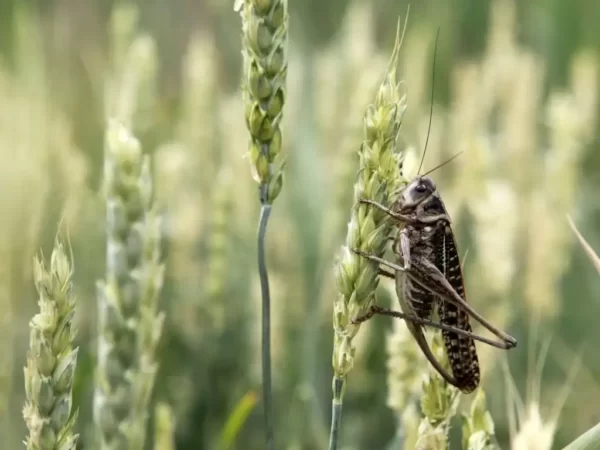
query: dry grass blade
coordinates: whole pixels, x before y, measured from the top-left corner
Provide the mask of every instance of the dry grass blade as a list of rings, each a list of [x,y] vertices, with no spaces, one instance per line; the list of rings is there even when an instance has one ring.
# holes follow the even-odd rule
[[[567,216],[568,221],[570,226],[577,237],[581,245],[593,264],[598,273],[600,274],[600,258],[581,234],[574,223],[571,217]]]
[[[236,440],[249,415],[257,404],[258,400],[258,396],[255,392],[251,391],[244,395],[236,405],[234,409],[224,425],[221,435],[219,447],[222,450],[229,450],[233,448]]]
[[[562,449],[564,450],[592,450],[597,449],[600,441],[600,423],[595,426],[583,434],[574,441]]]

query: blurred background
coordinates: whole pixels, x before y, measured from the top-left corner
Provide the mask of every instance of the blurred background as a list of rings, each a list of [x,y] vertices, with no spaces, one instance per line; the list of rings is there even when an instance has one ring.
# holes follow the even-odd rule
[[[160,306],[166,313],[155,398],[169,405],[176,423],[176,449],[216,449],[235,437],[237,449],[263,448],[260,397],[260,293],[257,280],[255,234],[259,208],[257,188],[250,175],[241,93],[241,21],[230,0],[186,0],[125,2],[82,0],[0,0],[0,435],[3,448],[20,448],[26,432],[21,413],[24,401],[23,372],[29,335],[27,324],[37,309],[31,260],[40,247],[48,256],[61,219],[74,246],[79,356],[74,402],[79,408],[78,428],[83,449],[91,428],[91,396],[96,355],[95,282],[104,275],[104,206],[101,192],[105,117],[112,104],[131,112],[134,132],[152,157],[156,196],[167,220],[165,246],[167,277]],[[600,326],[600,279],[567,223],[568,214],[595,250],[600,249],[600,152],[598,109],[600,3],[596,0],[427,0],[413,3],[400,59],[408,107],[401,135],[408,158],[418,159],[425,141],[431,95],[433,44],[438,26],[441,30],[437,55],[432,130],[424,166],[427,170],[463,149],[458,159],[433,174],[453,219],[461,254],[468,252],[464,270],[469,301],[489,320],[518,338],[519,346],[507,353],[478,344],[488,402],[501,448],[517,448],[516,432],[540,442],[545,435],[557,450],[600,420]],[[284,189],[275,204],[267,238],[273,302],[273,370],[278,449],[326,449],[331,407],[332,304],[336,294],[332,268],[346,233],[362,135],[362,117],[385,73],[399,16],[406,17],[406,0],[290,0],[288,96],[284,111],[284,151],[289,154]],[[403,407],[396,392],[409,382],[402,375],[402,324],[376,317],[359,332],[357,364],[349,376],[342,425],[343,449],[402,448],[396,439]],[[396,302],[391,287],[382,281],[379,302]]]

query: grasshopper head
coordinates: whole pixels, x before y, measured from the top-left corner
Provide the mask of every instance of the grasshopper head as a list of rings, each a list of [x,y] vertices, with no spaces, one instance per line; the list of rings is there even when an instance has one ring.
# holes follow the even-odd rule
[[[399,201],[402,210],[404,211],[412,209],[431,197],[436,193],[436,186],[432,179],[426,176],[417,176],[405,187],[400,196]]]

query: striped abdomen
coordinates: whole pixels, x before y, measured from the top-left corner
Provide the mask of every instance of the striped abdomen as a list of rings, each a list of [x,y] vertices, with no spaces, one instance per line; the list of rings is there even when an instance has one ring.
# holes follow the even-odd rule
[[[472,338],[449,331],[443,330],[442,334],[450,367],[461,391],[468,393],[476,389],[480,380],[480,369],[475,344]],[[449,224],[438,228],[434,239],[435,243],[436,265],[457,293],[466,301],[461,265],[454,237]],[[468,314],[463,311],[453,304],[440,299],[438,312],[441,323],[467,331],[472,332]]]
[[[429,291],[418,284],[407,280],[409,295],[407,295],[414,312],[413,313],[418,317],[424,319],[431,319],[434,307],[434,295]]]

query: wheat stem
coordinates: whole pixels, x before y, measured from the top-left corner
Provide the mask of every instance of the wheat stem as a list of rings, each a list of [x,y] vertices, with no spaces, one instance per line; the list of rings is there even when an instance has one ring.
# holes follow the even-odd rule
[[[329,449],[333,450],[337,449],[341,422],[343,403],[343,391],[345,387],[345,380],[340,378],[334,377],[333,382],[332,418],[331,424],[329,445]]]
[[[263,401],[265,413],[264,418],[267,446],[268,449],[273,448],[273,441],[272,406],[271,354],[270,311],[270,291],[265,256],[265,238],[268,221],[271,211],[271,205],[263,204],[261,210],[258,233],[258,268],[260,280],[262,296],[262,366],[263,388]]]
[[[259,183],[259,194],[261,210],[258,234],[258,265],[262,297],[262,362],[264,417],[267,449],[274,449],[274,440],[271,383],[270,311],[270,298],[268,274],[265,257],[265,237],[272,204],[279,194],[283,184],[283,159],[281,155],[282,135],[280,126],[285,100],[285,85],[287,74],[287,46],[288,24],[287,0],[237,0],[234,9],[239,10],[242,18],[244,68],[243,91],[246,123],[251,137],[249,150],[254,179]]]

